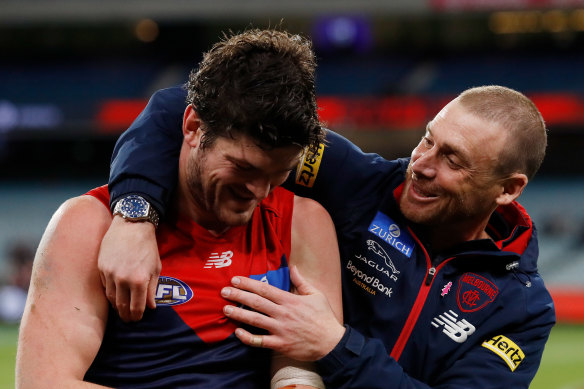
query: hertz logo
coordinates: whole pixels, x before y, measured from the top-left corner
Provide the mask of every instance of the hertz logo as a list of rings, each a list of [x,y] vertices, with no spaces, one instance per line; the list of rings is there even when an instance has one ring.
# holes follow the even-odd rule
[[[302,163],[298,165],[296,176],[296,183],[308,187],[312,187],[316,179],[322,158],[324,150],[324,144],[320,142],[318,149],[315,154],[310,154],[305,150],[303,159]]]
[[[160,275],[155,298],[156,304],[162,306],[169,306],[182,304],[188,302],[193,297],[193,293],[191,289],[187,284],[180,280],[172,277],[161,276]]]
[[[503,360],[509,367],[511,371],[515,371],[515,370],[525,357],[525,355],[521,349],[512,341],[508,338],[502,335],[498,335],[488,340],[483,342],[482,346],[490,350],[503,359]]]

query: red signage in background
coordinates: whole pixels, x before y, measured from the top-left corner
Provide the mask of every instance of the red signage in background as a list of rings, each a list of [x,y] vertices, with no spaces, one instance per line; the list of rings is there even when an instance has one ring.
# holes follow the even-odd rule
[[[427,123],[441,108],[449,100],[436,98],[420,97],[359,97],[351,98],[326,96],[318,98],[319,114],[321,120],[331,129],[340,128],[345,128],[371,130],[418,130],[425,127]]]
[[[362,98],[322,97],[318,99],[320,117],[331,129],[340,128],[349,128],[353,130],[419,130],[425,128],[426,124],[455,96],[441,97],[432,96],[402,97]],[[574,95],[563,93],[539,93],[528,96],[534,101],[548,125],[579,126],[584,125],[584,96]]]
[[[565,94],[553,94],[538,93],[529,96],[534,102],[540,111],[547,125],[580,125],[584,124],[584,97],[575,95]]]
[[[584,0],[429,0],[429,5],[431,9],[439,11],[476,11],[512,9],[515,10],[522,10],[540,8],[565,8],[580,7],[584,6]]]
[[[96,121],[100,132],[109,133],[120,133],[126,129],[136,118],[145,107],[146,107],[148,100],[130,99],[132,100],[108,100],[102,104],[97,114]]]
[[[454,96],[417,96],[365,97],[345,97],[323,96],[318,98],[319,114],[321,119],[330,129],[342,129],[376,131],[415,130],[424,129],[426,125]],[[584,96],[561,93],[538,93],[529,95],[541,112],[548,126],[554,125],[571,126],[584,126]],[[120,133],[128,127],[140,113],[147,104],[147,100],[110,100],[103,103],[96,118],[100,131],[107,133]]]
[[[550,290],[554,303],[558,322],[569,323],[584,323],[584,289],[578,287],[568,288],[570,287],[557,288],[551,287]]]

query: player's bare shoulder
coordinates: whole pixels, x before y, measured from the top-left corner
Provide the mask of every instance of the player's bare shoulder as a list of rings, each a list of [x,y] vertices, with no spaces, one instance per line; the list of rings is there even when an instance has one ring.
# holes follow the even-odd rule
[[[307,198],[298,196],[294,196],[294,205],[293,220],[304,220],[307,222],[313,221],[313,219],[318,219],[322,218],[330,220],[330,215],[322,205],[314,200]]]
[[[81,254],[89,254],[89,250],[97,254],[101,240],[111,223],[111,215],[109,210],[106,206],[93,196],[83,195],[66,200],[53,215],[42,237],[37,254],[37,259],[48,258],[52,261],[58,261],[62,258],[71,257],[74,253]]]

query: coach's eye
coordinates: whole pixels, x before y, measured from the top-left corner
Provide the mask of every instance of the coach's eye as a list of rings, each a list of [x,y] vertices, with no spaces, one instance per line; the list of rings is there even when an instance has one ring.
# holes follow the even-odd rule
[[[434,145],[433,141],[429,138],[425,136],[422,138],[422,142],[423,146],[429,149]]]
[[[457,163],[453,157],[449,156],[445,156],[447,163],[451,168],[456,169],[461,169],[462,167],[461,165]]]
[[[458,167],[458,163],[457,165],[451,158],[447,158],[448,164],[452,167]]]

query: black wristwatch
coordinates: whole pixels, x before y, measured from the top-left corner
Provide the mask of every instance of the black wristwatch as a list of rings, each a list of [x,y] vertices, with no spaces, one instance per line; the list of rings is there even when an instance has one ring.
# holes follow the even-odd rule
[[[159,215],[155,208],[144,198],[138,195],[129,195],[119,200],[115,205],[113,215],[120,215],[126,220],[134,222],[149,221],[156,227],[159,225]]]

